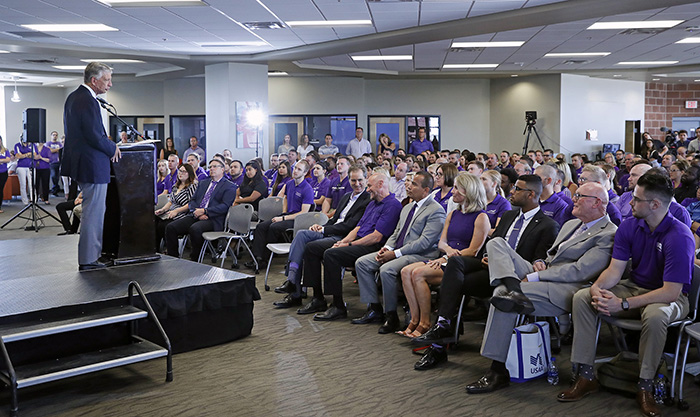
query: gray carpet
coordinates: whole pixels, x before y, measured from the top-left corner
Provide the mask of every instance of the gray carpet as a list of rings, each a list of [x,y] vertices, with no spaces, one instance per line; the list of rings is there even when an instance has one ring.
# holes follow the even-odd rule
[[[309,316],[299,316],[292,310],[274,310],[270,303],[283,297],[263,289],[264,272],[257,277],[262,300],[256,303],[253,335],[239,341],[174,356],[174,382],[165,383],[165,362],[158,360],[25,389],[20,391],[20,416],[55,416],[326,416],[391,415],[424,416],[452,415],[467,416],[637,416],[638,412],[634,399],[602,392],[576,403],[560,404],[554,399],[570,377],[568,345],[557,358],[561,368],[562,386],[551,386],[543,379],[523,384],[517,384],[489,395],[473,396],[465,393],[464,386],[480,377],[489,368],[489,362],[478,355],[484,325],[467,323],[459,346],[450,354],[448,363],[430,371],[418,372],[413,370],[413,364],[419,357],[411,353],[411,345],[400,335],[377,335],[378,325],[353,326],[347,321],[324,323],[313,322]],[[686,395],[692,409],[684,414],[675,408],[662,407],[666,415],[699,415],[700,409],[699,388],[686,378]],[[0,239],[39,238],[57,233],[61,228],[47,226],[38,233],[22,231],[18,226],[0,232]],[[349,278],[344,282],[350,317],[360,316],[365,308],[359,302],[358,286]],[[283,259],[278,258],[273,264],[270,282],[272,286],[282,283]],[[0,415],[7,415],[9,407],[8,390],[0,391]],[[603,336],[599,352],[615,353],[609,338]],[[3,207],[7,213],[0,214],[0,221],[5,221],[19,203]]]

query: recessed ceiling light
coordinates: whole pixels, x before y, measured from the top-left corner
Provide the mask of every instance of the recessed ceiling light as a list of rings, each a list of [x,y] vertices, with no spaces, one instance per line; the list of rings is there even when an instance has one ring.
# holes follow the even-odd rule
[[[220,48],[230,47],[253,46],[265,46],[270,44],[264,41],[238,41],[236,42],[212,42],[196,43],[198,46],[206,48]]]
[[[316,20],[314,21],[286,21],[285,24],[291,27],[294,26],[346,26],[369,25],[373,24],[371,20]]]
[[[81,62],[85,62],[88,63],[92,62],[113,63],[142,63],[146,62],[141,60],[125,59],[112,59],[106,58],[108,59],[81,59]]]
[[[512,74],[511,77],[514,78],[519,76],[516,74]]]
[[[475,48],[498,47],[519,47],[523,45],[525,41],[497,41],[493,42],[453,42],[451,48]]]
[[[661,79],[659,78],[652,78],[652,81],[658,81]]]
[[[625,62],[619,62],[615,65],[671,65],[676,64],[680,61],[629,61]]]
[[[182,6],[192,6],[205,5],[202,1],[194,0],[97,0],[103,3],[115,7],[162,7],[175,6],[173,7]]]
[[[499,64],[446,64],[441,68],[446,69],[467,69],[474,68],[474,69],[478,68],[485,69],[490,68],[494,68],[498,67]]]
[[[676,43],[680,44],[689,43],[700,43],[700,37],[687,37],[689,38],[685,38],[678,41]]]
[[[52,67],[61,70],[84,70],[86,66],[85,65],[79,66],[81,65],[58,65]]]
[[[23,27],[37,31],[44,32],[85,32],[108,31],[118,31],[118,29],[102,24],[31,24],[27,25],[20,25]]]
[[[633,29],[656,28],[668,28],[673,27],[685,21],[682,20],[660,20],[658,21],[634,21],[612,22],[597,22],[587,28],[588,30],[611,29]]]
[[[413,59],[412,55],[384,55],[364,56],[359,55],[350,57],[355,61],[390,61],[407,60],[411,60]]]
[[[619,74],[614,74],[613,77],[618,78],[623,76]]]
[[[696,79],[698,80],[694,80],[694,82],[700,82],[700,79]]]
[[[268,76],[287,76],[288,74],[287,72],[281,71],[271,71],[273,72],[268,72]]]
[[[545,58],[549,58],[570,57],[588,57],[603,56],[607,56],[611,54],[610,52],[584,52],[582,53],[548,53],[544,55]]]

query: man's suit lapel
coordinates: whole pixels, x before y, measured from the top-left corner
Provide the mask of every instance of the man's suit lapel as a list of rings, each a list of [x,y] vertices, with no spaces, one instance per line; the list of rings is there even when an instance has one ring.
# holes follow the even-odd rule
[[[523,244],[528,240],[523,238],[526,237],[536,229],[539,225],[544,214],[541,210],[534,215],[521,235],[517,246],[518,248]]]
[[[573,239],[570,239],[571,236],[581,224],[580,220],[577,224],[577,227],[574,228],[567,238],[567,240],[564,240],[559,249],[559,252],[564,249],[568,248],[575,244],[582,242],[590,238],[600,232],[604,228],[607,223],[606,219],[602,219],[595,224],[592,228],[582,233],[578,236]]]

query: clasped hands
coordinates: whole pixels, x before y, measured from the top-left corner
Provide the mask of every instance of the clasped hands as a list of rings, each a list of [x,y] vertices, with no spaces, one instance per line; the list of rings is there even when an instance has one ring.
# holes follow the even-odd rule
[[[610,291],[605,289],[600,288],[594,284],[590,289],[592,297],[592,306],[600,313],[609,316],[613,313],[623,310],[621,304],[622,300]]]
[[[201,208],[197,208],[193,213],[194,217],[199,220],[207,220],[209,219],[208,215],[205,214],[205,209]]]

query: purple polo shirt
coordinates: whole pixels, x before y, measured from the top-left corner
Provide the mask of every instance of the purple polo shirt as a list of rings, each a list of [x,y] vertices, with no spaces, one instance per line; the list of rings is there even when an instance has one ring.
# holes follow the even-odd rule
[[[48,146],[43,146],[41,151],[37,153],[41,156],[41,157],[50,159],[51,153],[50,148],[46,147]],[[43,169],[49,169],[50,167],[50,162],[48,162],[41,160],[37,160],[36,169],[40,170]]]
[[[270,169],[266,171],[265,170],[264,176],[268,181],[269,184],[272,184],[274,181],[274,179],[273,179],[277,171],[276,169]]]
[[[201,181],[205,179],[209,178],[209,176],[205,170],[200,167],[198,167],[195,173],[198,181]]]
[[[691,227],[692,223],[688,210],[677,202],[672,200],[669,209],[669,213],[678,220],[689,228]]]
[[[293,180],[287,183],[285,194],[287,198],[287,209],[286,213],[291,214],[297,213],[301,210],[302,204],[306,204],[313,205],[313,190],[309,184],[304,180],[297,186]]]
[[[49,141],[45,143],[45,147],[49,147],[51,149],[60,149],[64,146],[59,142],[57,142]],[[51,164],[58,163],[59,161],[59,152],[55,152],[57,153],[50,153],[49,159]]]
[[[573,202],[569,196],[563,190],[558,193],[556,193],[559,198],[566,202],[569,205],[573,205]]]
[[[22,145],[21,142],[15,145],[14,148],[15,154],[22,154],[31,152],[31,146],[35,145]],[[32,166],[31,155],[29,157],[18,159],[17,168],[28,168]],[[36,148],[34,148],[34,152],[36,153]]]
[[[663,286],[663,282],[674,282],[683,284],[683,292],[687,294],[689,290],[692,275],[694,248],[694,240],[690,229],[668,213],[652,233],[644,220],[635,218],[631,218],[623,222],[619,227],[615,236],[612,257],[618,260],[625,261],[632,260],[630,279],[642,288],[651,289],[657,289]]]
[[[391,193],[380,202],[377,202],[372,199],[366,208],[364,213],[357,226],[359,227],[357,234],[357,238],[361,238],[370,234],[375,230],[382,234],[381,244],[383,245],[389,237],[394,231],[398,223],[402,206],[393,193]]]
[[[627,191],[629,187],[629,173],[625,172],[626,173],[620,176],[619,175],[618,184],[619,186],[622,190]]]
[[[334,169],[329,172],[328,173],[327,177],[331,182],[335,179],[339,178],[339,174],[337,170],[338,169]]]
[[[239,188],[242,183],[244,178],[244,174],[243,173],[236,178],[236,179],[231,178],[230,181],[237,187],[235,188]]]
[[[327,178],[325,178],[319,183],[315,177],[307,179],[314,192],[314,199],[318,199],[322,196],[327,196],[329,191],[330,185],[330,180]],[[317,207],[318,211],[320,211],[320,207]]]
[[[630,203],[633,198],[633,191],[627,191],[620,196],[620,199],[613,203],[619,210],[621,214],[623,220],[628,219],[626,218],[632,217],[632,211]]]
[[[4,173],[8,171],[7,163],[0,163],[0,173]],[[0,154],[0,159],[12,158],[11,157],[11,155],[8,149],[7,151],[7,148],[4,154]]]
[[[485,211],[489,219],[491,226],[491,228],[495,228],[497,219],[500,218],[505,211],[511,210],[511,203],[499,194],[497,194],[493,201],[487,205],[487,207]]]
[[[428,150],[432,152],[434,151],[433,145],[432,145],[431,141],[426,138],[421,142],[419,138],[414,140],[410,144],[408,152],[409,154],[418,155],[424,151]]]
[[[332,199],[331,206],[332,209],[336,209],[343,195],[347,193],[352,191],[349,181],[349,176],[346,176],[344,180],[341,182],[339,177],[331,181],[329,189],[327,196]]]
[[[552,194],[547,200],[540,202],[540,208],[545,215],[553,219],[561,226],[567,221],[573,218],[570,214],[569,205],[556,194]]]
[[[450,189],[448,193],[443,197],[441,195],[441,189],[437,187],[437,191],[434,196],[434,199],[442,206],[443,210],[447,211],[447,207],[448,201],[453,194],[453,189]]]

